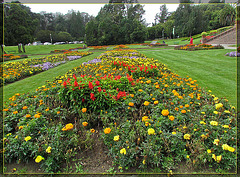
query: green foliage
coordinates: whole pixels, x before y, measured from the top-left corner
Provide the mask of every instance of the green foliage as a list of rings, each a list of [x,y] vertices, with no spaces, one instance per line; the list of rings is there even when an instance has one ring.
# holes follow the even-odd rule
[[[117,44],[140,43],[144,42],[146,38],[147,32],[146,27],[142,23],[142,16],[144,12],[142,6],[138,4],[136,5],[130,5],[127,9],[125,4],[106,4],[100,11],[95,19],[88,23],[86,27],[86,40],[88,45],[102,45]]]
[[[206,36],[208,34],[206,32],[202,32],[201,34],[202,36]]]

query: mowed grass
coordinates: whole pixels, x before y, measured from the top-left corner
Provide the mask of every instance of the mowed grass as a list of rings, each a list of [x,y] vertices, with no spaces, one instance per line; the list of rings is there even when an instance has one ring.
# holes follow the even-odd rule
[[[25,46],[26,53],[18,53],[18,46],[6,46],[4,47],[4,51],[9,54],[20,55],[26,55],[43,54],[47,54],[54,50],[63,50],[63,49],[67,50],[71,48],[84,47],[82,46],[87,44],[64,44],[62,45],[47,45],[29,46]],[[81,51],[83,50],[82,48]]]
[[[200,87],[204,88],[207,90],[211,90],[214,95],[218,97],[226,97],[229,101],[230,104],[236,107],[237,105],[237,59],[234,57],[223,56],[228,52],[233,50],[221,49],[217,49],[215,50],[204,50],[194,51],[172,50],[157,50],[153,51],[147,50],[138,50],[141,52],[151,58],[157,59],[160,62],[165,64],[175,73],[183,77],[190,76],[193,80],[197,80]]]
[[[64,64],[60,65],[56,67],[40,73],[16,82],[4,86],[3,93],[3,98],[4,102],[6,101],[15,94],[18,93],[22,94],[23,93],[28,93],[28,92],[36,90],[37,88],[42,86],[45,85],[47,80],[49,81],[53,81],[55,77],[64,75],[65,73],[71,69],[80,65],[84,62],[94,59],[94,58],[99,56],[101,53],[102,52],[97,52],[90,55],[83,57],[83,58],[68,62]]]

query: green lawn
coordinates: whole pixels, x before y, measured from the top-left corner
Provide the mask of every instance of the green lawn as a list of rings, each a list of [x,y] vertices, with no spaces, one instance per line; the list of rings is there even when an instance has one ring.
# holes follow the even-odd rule
[[[237,105],[237,61],[235,57],[223,56],[227,53],[233,50],[221,49],[217,49],[215,50],[204,50],[194,51],[172,50],[157,50],[153,51],[143,50],[138,50],[141,52],[148,56],[148,57],[157,59],[161,62],[167,65],[174,73],[178,74],[182,77],[188,76],[195,80],[197,80],[199,85],[207,90],[211,90],[213,94],[219,97],[226,97],[232,105],[236,107]]]
[[[69,70],[80,65],[81,64],[86,61],[91,60],[100,55],[101,52],[97,52],[93,54],[73,61],[71,61],[65,64],[63,64],[51,69],[40,73],[30,77],[24,79],[5,86],[4,85],[3,96],[4,101],[6,101],[12,96],[17,93],[26,93],[30,91],[34,90],[46,84],[46,80],[51,81],[57,76],[62,75],[63,75]]]
[[[180,38],[175,38],[177,39],[166,39],[158,40],[159,43],[163,43],[164,40],[166,44],[171,45],[185,45],[190,43],[191,42],[187,40],[181,41],[184,39]],[[201,38],[196,38],[198,39],[193,39],[193,43],[196,44],[200,44],[200,42]]]
[[[45,45],[31,46],[27,46],[25,47],[26,51],[26,53],[18,53],[18,46],[8,46],[4,47],[5,52],[8,53],[16,55],[23,55],[40,54],[47,54],[54,50],[61,50],[65,49],[67,50],[71,48],[74,48],[81,47],[85,44],[65,44],[63,45]]]

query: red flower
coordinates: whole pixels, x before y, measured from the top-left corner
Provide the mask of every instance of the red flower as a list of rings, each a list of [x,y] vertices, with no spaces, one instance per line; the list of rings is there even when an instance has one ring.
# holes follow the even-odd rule
[[[93,93],[90,93],[90,97],[93,101],[97,98],[95,98]]]
[[[76,74],[73,74],[73,78],[76,80],[77,80],[76,76],[74,75]]]
[[[82,98],[82,102],[86,101],[84,100],[86,99]]]
[[[93,89],[93,85],[89,80],[89,89],[92,90]]]
[[[75,79],[74,83],[74,87],[78,87],[79,86],[77,81]]]
[[[99,94],[102,90],[101,87],[98,87]]]
[[[101,82],[97,81],[95,82],[98,87],[100,84],[100,83]]]
[[[67,84],[65,80],[63,83],[64,88],[65,86],[65,89]]]

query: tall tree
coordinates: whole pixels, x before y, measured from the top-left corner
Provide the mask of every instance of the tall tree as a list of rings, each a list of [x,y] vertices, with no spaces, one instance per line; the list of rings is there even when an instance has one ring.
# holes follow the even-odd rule
[[[160,12],[156,14],[156,16],[155,17],[159,24],[160,23],[164,23],[166,21],[169,14],[168,15],[168,10],[166,6],[166,4],[165,4],[161,6],[160,7]]]
[[[8,4],[3,6],[6,13],[4,14],[5,16],[4,32],[5,36],[5,44],[8,45],[15,45],[19,43],[27,44],[28,43],[33,41],[33,36],[36,29],[37,20],[35,18],[35,20],[30,16],[26,10],[22,9],[20,4]]]

